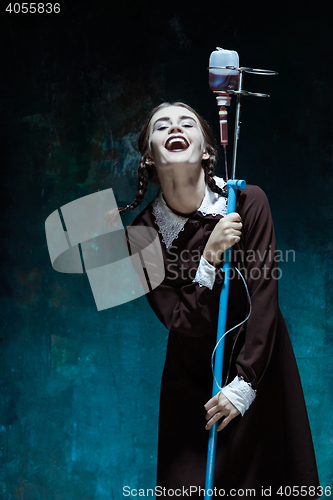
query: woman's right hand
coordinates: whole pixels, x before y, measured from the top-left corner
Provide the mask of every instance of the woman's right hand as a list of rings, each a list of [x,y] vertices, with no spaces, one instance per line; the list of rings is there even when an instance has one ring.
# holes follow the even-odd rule
[[[242,224],[240,214],[233,212],[220,219],[220,220],[216,225],[207,242],[203,252],[203,257],[209,262],[217,266],[221,262],[223,253],[226,250],[231,247],[240,240]]]

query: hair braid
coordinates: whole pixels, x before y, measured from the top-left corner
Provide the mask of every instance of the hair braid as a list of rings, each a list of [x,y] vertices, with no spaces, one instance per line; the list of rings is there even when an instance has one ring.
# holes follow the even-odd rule
[[[229,196],[228,195],[228,192],[226,187],[221,188],[217,185],[215,180],[214,177],[214,167],[216,162],[216,158],[213,159],[212,156],[208,159],[209,160],[203,161],[203,166],[205,177],[205,181],[208,186],[211,190],[212,191],[225,197]]]
[[[138,170],[138,178],[137,191],[135,199],[131,204],[129,204],[125,207],[118,207],[106,213],[105,219],[110,228],[115,225],[117,215],[121,215],[128,210],[134,210],[140,203],[141,205],[148,186],[148,175],[147,166],[144,159],[142,158],[139,165]]]
[[[138,206],[136,205],[142,204],[143,199],[147,190],[148,184],[148,180],[149,174],[148,176],[147,166],[146,162],[144,158],[142,158],[139,165],[138,172],[138,178],[137,191],[136,196],[134,202],[126,207],[126,209],[130,209],[133,210]]]

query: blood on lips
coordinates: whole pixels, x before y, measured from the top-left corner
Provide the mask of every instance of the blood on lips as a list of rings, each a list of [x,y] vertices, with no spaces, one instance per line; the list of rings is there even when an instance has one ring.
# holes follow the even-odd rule
[[[183,150],[187,149],[189,146],[188,142],[184,137],[180,136],[175,136],[177,137],[172,137],[168,139],[165,145],[166,149],[174,151]]]

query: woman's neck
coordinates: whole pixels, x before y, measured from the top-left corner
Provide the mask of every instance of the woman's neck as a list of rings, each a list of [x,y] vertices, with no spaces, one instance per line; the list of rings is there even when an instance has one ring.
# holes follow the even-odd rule
[[[190,170],[190,172],[180,169],[176,171],[172,170],[166,171],[161,175],[159,173],[159,178],[165,201],[171,209],[181,214],[186,215],[193,213],[199,208],[205,195],[205,190],[206,188],[204,176],[204,171],[201,167],[199,171]]]

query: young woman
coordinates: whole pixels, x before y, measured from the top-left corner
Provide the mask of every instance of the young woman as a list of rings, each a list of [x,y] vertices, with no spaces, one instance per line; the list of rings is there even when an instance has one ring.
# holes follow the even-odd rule
[[[216,497],[224,495],[237,498],[246,495],[242,490],[253,489],[257,497],[281,498],[300,495],[312,499],[319,496],[317,471],[309,424],[296,362],[286,327],[278,307],[278,271],[276,267],[274,230],[267,198],[259,187],[249,186],[238,194],[237,213],[227,214],[225,182],[213,175],[217,156],[214,139],[207,123],[190,107],[182,103],[164,103],[153,110],[139,137],[139,148],[142,156],[138,173],[138,191],[135,201],[125,209],[133,209],[141,203],[149,180],[160,183],[161,189],[155,198],[133,221],[128,237],[130,251],[140,250],[140,237],[136,238],[132,228],[151,227],[158,231],[161,242],[165,271],[164,281],[146,295],[151,307],[170,332],[161,389],[157,483],[165,497],[202,498],[205,481],[208,429],[219,420],[215,477]],[[212,382],[211,357],[216,339],[219,297],[223,281],[221,262],[223,251],[233,245],[233,266],[240,269],[246,280],[252,303],[252,312],[247,322],[226,336],[223,390],[211,399]],[[228,309],[228,329],[245,319],[248,309],[247,294],[242,280],[235,274],[231,282]]]

